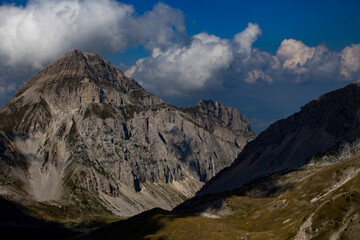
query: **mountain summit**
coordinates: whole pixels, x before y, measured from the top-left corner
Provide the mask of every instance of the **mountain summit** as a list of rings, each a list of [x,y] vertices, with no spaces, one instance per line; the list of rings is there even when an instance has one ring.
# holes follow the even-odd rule
[[[89,53],[82,52],[78,50],[72,50],[45,68],[26,83],[17,92],[16,97],[23,96],[30,89],[36,89],[37,96],[44,95],[51,97],[61,98],[66,101],[64,104],[71,105],[78,105],[83,102],[89,102],[109,104],[116,106],[120,106],[128,104],[134,104],[141,101],[141,104],[149,105],[154,104],[161,104],[162,102],[159,98],[147,93],[133,80],[126,77],[122,72],[107,61],[98,55]],[[77,97],[75,100],[71,94],[75,94]],[[33,91],[31,96],[34,97]]]
[[[232,108],[225,108],[216,102],[217,113],[211,105],[202,104],[184,109],[177,108],[146,92],[138,83],[127,77],[118,69],[98,55],[75,50],[71,51],[42,70],[20,88],[13,99],[0,111],[0,162],[1,194],[17,201],[26,199],[34,204],[41,202],[47,206],[61,206],[63,214],[75,214],[102,215],[106,212],[123,216],[129,216],[154,207],[170,209],[191,196],[208,180],[223,168],[231,164],[246,143],[255,137],[246,118]]]

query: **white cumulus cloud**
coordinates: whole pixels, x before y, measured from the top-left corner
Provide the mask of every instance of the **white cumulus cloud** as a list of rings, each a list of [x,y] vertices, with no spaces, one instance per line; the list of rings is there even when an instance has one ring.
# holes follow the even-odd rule
[[[250,83],[254,83],[260,79],[261,80],[271,83],[273,81],[271,77],[267,74],[261,70],[255,69],[253,70],[248,72],[248,76],[244,79],[245,82]]]
[[[276,55],[282,65],[281,78],[289,78],[293,77],[298,82],[310,80],[333,81],[356,80],[360,78],[360,44],[354,44],[346,47],[340,52],[331,51],[323,44],[313,47],[306,46],[305,44],[300,41],[292,39],[287,39],[282,41]]]
[[[341,55],[341,74],[342,74],[348,79],[359,78],[360,80],[360,44],[351,44],[353,45],[347,47],[342,50]]]
[[[292,39],[286,39],[284,40],[283,40],[280,46],[277,51],[277,56],[282,63],[283,68],[285,69],[289,69],[295,71],[299,73],[307,71],[307,69],[303,67],[307,60],[312,58],[314,54],[315,50],[315,47],[309,47],[300,41],[299,41]]]
[[[234,71],[229,69],[231,65],[238,61],[241,64],[248,62],[252,51],[252,45],[261,33],[261,30],[257,24],[249,23],[247,28],[240,33],[235,35],[234,39],[222,39],[216,36],[205,33],[200,33],[193,36],[188,44],[174,44],[173,47],[164,51],[158,48],[153,49],[152,55],[137,62],[136,66],[132,66],[126,73],[128,75],[139,81],[147,89],[155,93],[168,95],[185,93],[190,90],[197,90],[212,87],[217,87],[222,85],[223,78],[220,74],[229,71]],[[269,82],[270,77],[261,71],[254,71],[245,81],[253,82],[261,78]],[[237,71],[243,71],[238,69]]]
[[[127,71],[128,75],[132,74],[135,79],[139,80],[144,87],[152,92],[170,94],[180,94],[181,91],[199,89],[205,87],[207,82],[213,80],[214,75],[220,70],[228,68],[233,58],[230,42],[215,36],[203,33],[192,36],[190,45],[174,45],[174,47],[164,51],[158,48],[153,49],[152,56],[138,61],[136,66],[134,66]]]
[[[158,47],[152,49],[151,56],[141,59],[127,71],[126,75],[138,80],[145,88],[157,94],[164,95],[177,95],[186,94],[190,91],[195,91],[207,89],[220,89],[224,86],[236,86],[238,82],[245,82],[251,84],[263,83],[270,84],[276,81],[290,81],[294,82],[313,81],[330,81],[353,80],[359,78],[360,64],[360,44],[354,44],[346,48],[341,52],[330,51],[324,44],[312,47],[306,45],[301,41],[293,39],[286,39],[282,41],[275,55],[270,54],[257,48],[253,48],[253,44],[261,34],[262,30],[257,24],[249,23],[246,29],[235,35],[233,39],[225,39],[205,33],[196,34],[191,38],[189,43],[180,44],[176,43],[164,50]]]
[[[175,41],[179,41],[185,31],[183,13],[162,3],[156,4],[153,10],[142,15],[138,16],[132,6],[112,0],[32,0],[24,7],[19,7],[12,5],[1,5],[0,10],[0,65],[10,67],[17,67],[21,66],[38,69],[73,48],[78,48],[83,50],[101,53],[106,52],[114,52],[125,49],[133,45],[144,44],[149,48],[158,47],[165,48]]]
[[[242,32],[235,35],[234,40],[237,43],[238,47],[238,52],[248,54],[250,54],[252,48],[252,44],[258,39],[259,35],[261,35],[262,32],[258,24],[250,23],[248,23],[248,27],[243,31]]]

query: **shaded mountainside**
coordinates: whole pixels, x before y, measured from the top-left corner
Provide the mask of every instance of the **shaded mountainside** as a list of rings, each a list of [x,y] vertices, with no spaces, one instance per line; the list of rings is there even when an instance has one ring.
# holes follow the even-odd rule
[[[208,106],[201,106],[202,111],[196,112],[196,108],[179,109],[146,92],[133,80],[128,78],[119,70],[98,55],[73,50],[68,53],[45,68],[26,83],[17,92],[15,96],[0,112],[0,194],[16,201],[20,201],[42,216],[50,216],[46,209],[59,208],[68,219],[76,218],[80,221],[85,215],[100,216],[115,214],[122,216],[129,216],[154,207],[170,209],[195,194],[207,180],[211,178],[223,168],[230,165],[246,143],[255,137],[246,118],[235,110],[215,104],[224,114],[210,114],[214,110]]]
[[[67,239],[79,234],[78,232],[73,232],[67,229],[64,225],[56,223],[52,223],[29,216],[30,214],[21,207],[7,200],[0,197],[0,233],[2,238],[21,239]]]
[[[342,141],[360,138],[360,80],[343,88],[324,95],[302,107],[300,112],[294,114],[286,119],[278,121],[263,132],[253,141],[246,146],[231,166],[221,171],[218,175],[205,185],[198,194],[213,193],[234,189],[254,179],[276,173],[282,173],[297,169],[308,163],[313,156],[326,151]]]
[[[308,239],[357,239],[360,227],[360,156],[360,139],[349,144],[344,142],[327,152],[314,157],[312,163],[300,169],[282,175],[276,174],[253,181],[235,190],[219,193],[203,195],[190,199],[171,212],[153,210],[120,222],[116,222],[83,235],[79,235],[78,239],[114,239],[118,238],[131,239],[257,239],[272,239],[276,240],[291,239],[303,240]],[[324,162],[325,159],[335,160],[340,156],[341,161],[334,163]],[[358,156],[347,157],[354,154]]]

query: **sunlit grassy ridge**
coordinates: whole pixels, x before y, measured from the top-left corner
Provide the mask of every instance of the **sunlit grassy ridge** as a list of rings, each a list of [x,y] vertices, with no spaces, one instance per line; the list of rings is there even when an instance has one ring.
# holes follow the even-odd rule
[[[267,189],[264,182],[254,186],[250,191],[235,191],[214,197],[208,196],[201,201],[208,203],[201,214],[181,214],[159,211],[155,211],[114,224],[105,229],[100,229],[87,237],[94,238],[115,238],[120,235],[125,239],[132,237],[150,239],[297,239],[329,239],[333,237],[340,239],[356,239],[360,231],[360,157],[353,157],[332,165],[311,166],[287,174],[270,176],[267,180],[272,182]],[[134,232],[130,230],[132,226],[138,226]],[[124,232],[125,225],[128,231]],[[194,210],[198,207],[194,204]]]

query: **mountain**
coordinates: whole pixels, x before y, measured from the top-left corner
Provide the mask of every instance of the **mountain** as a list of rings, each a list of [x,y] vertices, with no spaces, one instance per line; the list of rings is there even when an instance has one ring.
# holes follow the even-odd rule
[[[234,163],[220,172],[194,197],[177,206],[173,211],[168,212],[155,209],[122,221],[117,222],[90,232],[85,237],[81,234],[80,239],[97,239],[122,237],[130,239],[276,239],[295,239],[299,240],[312,239],[358,239],[360,224],[360,136],[359,128],[360,114],[360,80],[344,88],[324,95],[306,105],[297,113],[272,125],[246,146]],[[136,226],[143,226],[134,231],[130,231]]]
[[[351,141],[360,137],[360,80],[340,89],[326,94],[314,100],[302,107],[300,112],[294,114],[286,119],[278,121],[273,124],[245,147],[231,166],[221,171],[218,175],[205,185],[198,195],[225,191],[234,189],[243,185],[257,178],[277,173],[284,173],[295,170],[308,163],[312,157],[328,150],[334,146],[344,141]]]
[[[0,194],[8,199],[23,204],[41,216],[61,221],[65,218],[83,221],[86,216],[99,216],[106,218],[115,214],[119,216],[130,216],[154,207],[170,209],[195,194],[207,180],[211,178],[223,168],[230,165],[246,143],[255,137],[246,118],[232,108],[223,107],[219,103],[210,101],[201,101],[197,106],[181,109],[166,103],[155,96],[146,92],[138,83],[127,77],[118,69],[98,55],[72,50],[42,70],[22,86],[6,106],[0,110]]]

